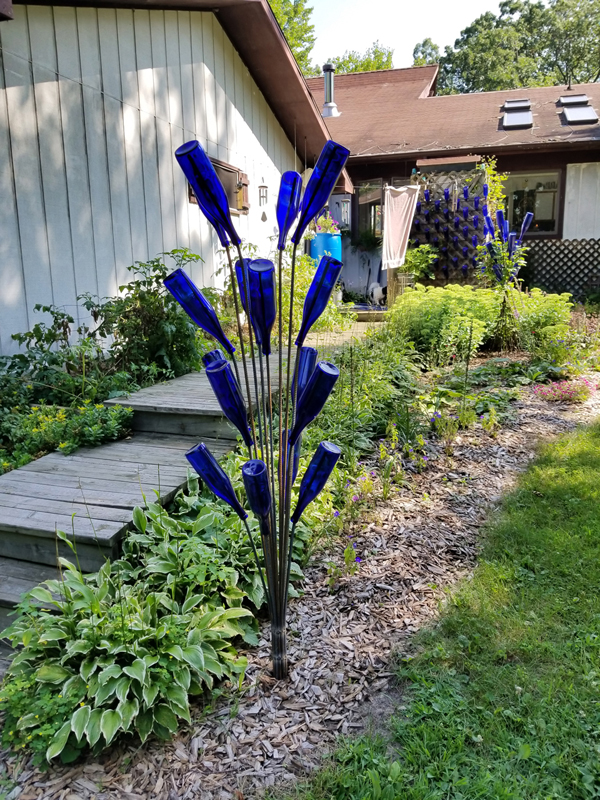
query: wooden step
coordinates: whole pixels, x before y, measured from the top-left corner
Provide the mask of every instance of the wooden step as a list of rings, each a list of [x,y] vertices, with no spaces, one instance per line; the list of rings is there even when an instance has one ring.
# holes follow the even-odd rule
[[[0,557],[0,632],[11,624],[14,616],[9,614],[19,602],[24,594],[46,580],[59,578],[57,567],[44,566],[25,561]]]
[[[122,534],[131,526],[133,507],[159,499],[162,504],[168,503],[187,479],[190,469],[184,453],[199,442],[198,437],[139,433],[130,438],[93,448],[83,448],[68,456],[55,452],[0,477],[0,557],[55,566],[57,553],[73,560],[71,550],[55,536],[57,530],[67,533],[76,545],[79,562],[83,571],[95,571],[108,559],[116,558]],[[220,457],[233,448],[232,439],[204,439],[214,455]]]
[[[178,435],[227,439],[233,442],[237,439],[238,432],[224,416],[204,371],[188,374],[172,380],[139,390],[125,398],[112,399],[105,402],[107,406],[122,405],[132,408],[134,412],[132,427],[134,431],[155,432]],[[272,388],[274,392],[278,382],[278,355],[274,352],[269,358]],[[253,403],[257,403],[253,372],[249,361],[249,378]],[[243,388],[243,395],[246,396],[244,373],[241,364],[238,364]],[[260,387],[260,365],[257,359],[257,379]],[[266,359],[263,358],[263,374],[266,382]]]

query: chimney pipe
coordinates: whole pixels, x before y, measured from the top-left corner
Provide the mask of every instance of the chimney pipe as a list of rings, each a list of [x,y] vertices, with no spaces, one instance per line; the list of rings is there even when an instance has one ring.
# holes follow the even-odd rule
[[[331,63],[327,63],[323,65],[324,81],[324,103],[322,111],[322,115],[324,118],[331,117],[336,117],[341,116],[334,99],[334,75],[335,69]]]

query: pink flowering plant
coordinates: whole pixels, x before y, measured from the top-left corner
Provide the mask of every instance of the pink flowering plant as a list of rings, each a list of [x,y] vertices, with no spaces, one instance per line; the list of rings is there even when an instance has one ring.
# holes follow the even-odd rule
[[[326,210],[318,219],[316,223],[316,229],[317,233],[339,234],[340,232],[339,225]]]
[[[566,380],[558,381],[548,385],[536,385],[533,391],[536,396],[548,401],[566,403],[581,403],[588,399],[598,387],[583,377],[572,381]]]

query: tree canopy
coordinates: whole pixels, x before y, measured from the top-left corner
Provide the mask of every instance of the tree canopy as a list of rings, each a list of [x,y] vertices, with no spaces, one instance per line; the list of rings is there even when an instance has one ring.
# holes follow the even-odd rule
[[[421,42],[416,45],[413,51],[413,66],[422,66],[439,63],[441,57],[439,48],[430,38],[426,38]]]
[[[314,34],[314,26],[311,22],[313,8],[307,5],[307,0],[269,0],[272,9],[301,70],[307,75],[315,71],[310,62],[310,57],[316,38]]]
[[[343,55],[329,59],[335,68],[336,72],[342,74],[358,72],[388,69],[392,69],[393,48],[387,48],[376,41],[362,54],[357,51],[346,51]]]
[[[440,66],[438,93],[445,94],[463,92],[491,91],[529,86],[594,82],[600,77],[600,0],[552,0],[547,6],[537,0],[504,0],[500,4],[498,16],[487,11],[461,32],[453,47],[447,47],[441,58],[437,47],[429,38],[417,44],[413,53],[415,66],[434,62],[437,54]]]

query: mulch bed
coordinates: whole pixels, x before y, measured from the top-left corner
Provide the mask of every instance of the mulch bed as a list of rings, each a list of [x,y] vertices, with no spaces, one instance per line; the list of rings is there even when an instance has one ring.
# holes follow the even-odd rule
[[[394,683],[393,661],[405,652],[412,633],[435,618],[446,591],[475,567],[481,526],[533,456],[540,440],[569,430],[600,415],[600,391],[582,406],[553,405],[538,399],[528,387],[514,406],[516,420],[502,428],[495,440],[478,427],[458,435],[452,457],[430,445],[428,470],[410,476],[411,488],[397,491],[387,503],[380,502],[365,521],[355,524],[350,532],[363,562],[355,575],[342,577],[332,591],[327,584],[327,562],[342,563],[343,544],[333,553],[319,553],[306,571],[302,597],[290,603],[289,634],[290,681],[277,683],[269,674],[268,625],[259,646],[247,652],[250,663],[242,693],[221,696],[212,706],[198,710],[193,724],[168,743],[149,742],[145,747],[124,746],[70,768],[56,766],[46,773],[19,765],[15,757],[4,758],[5,773],[19,782],[9,800],[188,800],[244,800],[261,795],[265,787],[304,778],[315,768],[339,735],[381,729],[384,720],[403,700]]]

